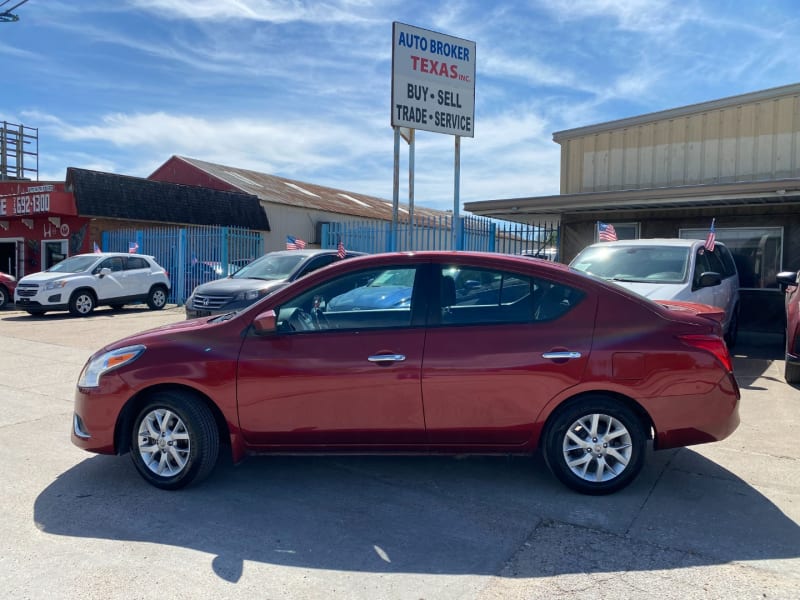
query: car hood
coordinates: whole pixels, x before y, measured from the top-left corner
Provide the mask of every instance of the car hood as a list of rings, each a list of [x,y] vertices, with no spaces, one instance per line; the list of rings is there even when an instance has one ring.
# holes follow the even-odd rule
[[[412,288],[407,286],[391,286],[371,287],[367,286],[355,289],[333,298],[328,304],[329,310],[376,309],[409,306]]]
[[[133,334],[115,341],[94,354],[99,354],[106,351],[135,344],[143,344],[145,345],[163,340],[174,342],[176,336],[196,330],[200,330],[212,326],[209,322],[214,319],[212,317],[201,318],[186,320],[168,324]]]
[[[685,284],[673,284],[655,283],[633,282],[609,280],[609,282],[629,290],[639,295],[653,300],[662,299],[680,299],[685,288]]]
[[[20,283],[38,283],[82,275],[86,273],[75,273],[53,272],[47,272],[43,271],[33,274],[27,275],[17,282]]]
[[[205,294],[220,294],[233,295],[243,291],[258,290],[267,290],[276,289],[285,286],[287,282],[284,280],[271,280],[267,281],[259,279],[237,278],[229,278],[231,277],[200,284],[194,289],[194,293]]]

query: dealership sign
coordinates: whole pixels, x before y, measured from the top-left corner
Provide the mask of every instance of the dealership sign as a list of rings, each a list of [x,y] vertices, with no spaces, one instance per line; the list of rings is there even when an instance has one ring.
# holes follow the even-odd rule
[[[449,36],[404,24],[393,22],[392,100],[391,123],[393,127],[403,127],[474,138],[475,58],[475,42]]]

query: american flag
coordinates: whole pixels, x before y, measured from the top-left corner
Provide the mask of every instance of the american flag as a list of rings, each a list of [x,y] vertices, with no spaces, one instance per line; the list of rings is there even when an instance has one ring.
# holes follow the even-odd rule
[[[712,223],[705,242],[704,247],[709,251],[714,251],[715,245],[716,236],[715,231],[715,218],[712,218]]]
[[[613,225],[601,222],[598,222],[598,239],[601,241],[615,241],[618,239],[617,236],[616,231]]]
[[[96,242],[93,242],[93,252],[96,253],[100,253],[102,252],[100,248]]]
[[[340,240],[338,241],[337,250],[337,256],[341,259],[345,258],[346,254],[346,251],[342,241]]]
[[[286,242],[286,250],[295,250],[302,249],[306,247],[306,242],[299,238],[287,235]]]
[[[134,241],[129,243],[129,247],[128,252],[131,253],[135,253],[138,251],[139,247],[138,243]]]

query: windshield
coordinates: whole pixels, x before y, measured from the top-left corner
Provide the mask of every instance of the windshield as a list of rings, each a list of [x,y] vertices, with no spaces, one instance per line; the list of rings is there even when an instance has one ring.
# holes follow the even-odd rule
[[[285,280],[295,271],[298,266],[307,256],[301,255],[267,255],[250,263],[233,274],[233,278],[243,278],[270,280]]]
[[[685,281],[688,271],[691,247],[650,246],[601,246],[586,247],[570,264],[573,268],[608,280],[655,283],[680,283]]]
[[[86,271],[98,260],[99,256],[96,255],[92,256],[76,256],[70,257],[52,266],[45,271],[47,272],[77,273]]]

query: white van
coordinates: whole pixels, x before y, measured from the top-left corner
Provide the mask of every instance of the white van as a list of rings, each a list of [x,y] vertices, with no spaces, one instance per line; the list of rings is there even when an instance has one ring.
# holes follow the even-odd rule
[[[674,300],[691,301],[718,307],[726,310],[723,326],[727,343],[731,347],[735,344],[738,332],[739,314],[739,282],[738,273],[731,253],[723,243],[717,241],[713,251],[708,251],[703,240],[666,238],[599,242],[585,248],[569,263],[572,268],[603,278],[653,300]]]

